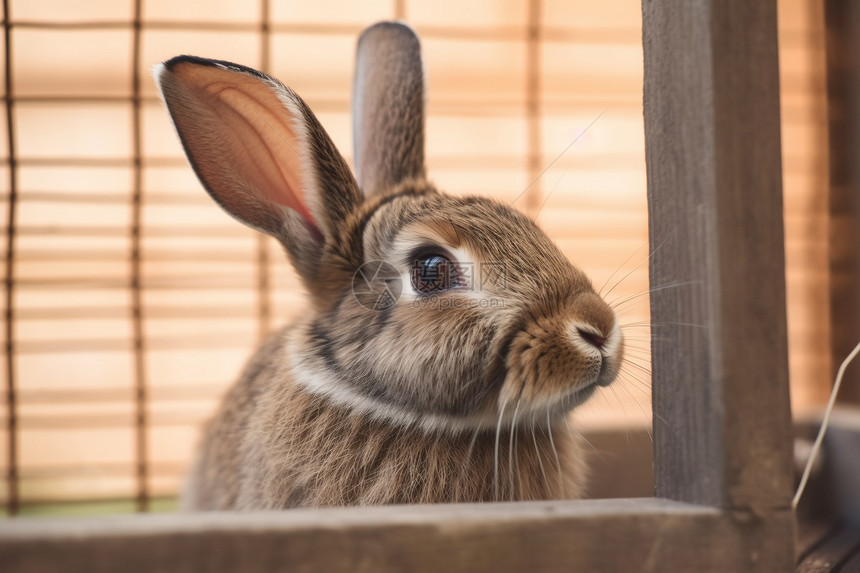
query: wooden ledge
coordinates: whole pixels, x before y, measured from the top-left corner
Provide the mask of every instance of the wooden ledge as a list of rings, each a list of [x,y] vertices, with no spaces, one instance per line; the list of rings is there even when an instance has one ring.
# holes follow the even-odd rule
[[[793,566],[793,555],[785,555],[785,539],[793,536],[793,515],[787,510],[763,519],[746,512],[735,512],[652,498],[545,503],[517,503],[409,506],[269,512],[142,515],[115,517],[54,519],[22,518],[0,522],[0,560],[6,573],[57,570],[73,572],[158,571],[239,571],[243,572],[304,571],[348,572],[427,571],[511,572],[570,571],[772,571],[774,564],[784,562],[786,571]]]

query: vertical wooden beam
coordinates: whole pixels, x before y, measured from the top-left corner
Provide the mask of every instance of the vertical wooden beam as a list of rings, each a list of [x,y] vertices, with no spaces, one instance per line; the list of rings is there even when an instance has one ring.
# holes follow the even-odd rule
[[[258,330],[258,341],[261,342],[271,333],[272,311],[271,297],[272,293],[271,284],[271,269],[269,251],[270,238],[264,234],[258,232],[256,238],[257,272],[257,308]],[[271,73],[270,67],[271,43],[271,9],[270,0],[261,0],[260,5],[261,18],[260,23],[260,70],[266,73]]]
[[[7,139],[9,162],[9,192],[7,222],[5,264],[5,329],[6,345],[5,350],[7,417],[7,498],[6,507],[9,515],[16,515],[19,510],[17,406],[17,394],[15,360],[15,316],[14,309],[16,224],[17,220],[18,192],[14,106],[12,45],[9,0],[3,0],[3,17],[5,52],[5,79]]]
[[[527,22],[525,86],[527,127],[527,180],[530,182],[525,191],[524,211],[531,217],[537,217],[540,209],[542,191],[541,176],[543,167],[542,162],[541,129],[541,107],[540,103],[541,85],[541,32],[542,0],[529,0],[527,7]]]
[[[687,2],[644,0],[643,11],[645,131],[650,233],[653,254],[650,263],[652,287],[675,283],[687,284],[684,288],[656,290],[651,294],[651,316],[656,336],[673,342],[653,346],[653,398],[656,496],[738,510],[767,522],[770,516],[781,513],[783,525],[790,522],[789,506],[793,485],[787,355],[776,2],[772,0],[698,0]]]
[[[842,362],[860,340],[860,5],[854,0],[826,0],[825,8],[830,186],[829,190],[831,343],[833,370],[831,380]],[[860,368],[855,367],[847,369],[839,400],[860,404]]]
[[[141,40],[142,0],[135,0],[132,28],[132,125],[133,169],[132,208],[130,246],[131,275],[130,280],[134,373],[135,421],[135,461],[136,501],[137,511],[141,512],[148,511],[150,500],[149,489],[148,430],[148,410],[146,368],[146,353],[144,329],[142,281],[142,259],[141,255],[142,235],[142,145],[141,72]]]

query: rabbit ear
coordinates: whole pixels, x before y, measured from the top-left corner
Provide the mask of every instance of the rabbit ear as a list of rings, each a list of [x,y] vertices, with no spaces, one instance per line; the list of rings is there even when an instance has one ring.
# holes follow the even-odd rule
[[[249,68],[225,62],[180,56],[157,66],[154,73],[160,90],[191,164],[209,194],[230,214],[245,224],[278,238],[286,247],[300,272],[313,273],[324,243],[333,239],[343,220],[362,199],[347,165],[313,114],[296,94],[275,79]]]
[[[424,73],[419,40],[411,28],[402,23],[383,22],[366,29],[358,41],[353,100],[354,141],[354,162],[359,185],[366,196],[382,193],[408,178],[421,178],[425,177],[424,152]]]

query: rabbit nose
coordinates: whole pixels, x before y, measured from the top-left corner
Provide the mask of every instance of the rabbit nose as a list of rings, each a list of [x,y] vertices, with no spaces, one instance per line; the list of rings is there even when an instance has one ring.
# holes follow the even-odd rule
[[[593,332],[578,328],[578,333],[585,341],[594,346],[599,350],[603,348],[607,341],[607,338]]]

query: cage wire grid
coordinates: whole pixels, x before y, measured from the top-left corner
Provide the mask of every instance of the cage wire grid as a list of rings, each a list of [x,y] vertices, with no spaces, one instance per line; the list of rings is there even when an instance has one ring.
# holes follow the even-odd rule
[[[572,49],[581,45],[640,47],[641,30],[631,26],[629,13],[616,24],[573,25],[556,22],[552,14],[563,3],[550,0],[522,0],[511,4],[517,18],[491,24],[412,20],[420,4],[403,0],[384,2],[371,18],[345,22],[273,18],[276,0],[260,0],[247,7],[259,16],[256,21],[174,20],[146,17],[146,0],[131,0],[129,19],[15,19],[13,0],[3,0],[5,110],[8,180],[4,270],[5,332],[5,505],[8,515],[18,514],[23,507],[57,502],[60,498],[21,491],[23,478],[114,474],[130,477],[129,495],[138,511],[148,511],[155,495],[153,480],[162,474],[180,475],[185,466],[180,462],[153,459],[152,429],[163,423],[189,424],[182,409],[171,418],[154,414],[155,395],[186,399],[212,395],[205,381],[171,390],[155,378],[152,353],[167,348],[198,347],[213,353],[236,346],[235,339],[202,330],[173,336],[149,332],[147,326],[158,318],[215,320],[224,317],[248,318],[256,326],[239,354],[248,355],[253,344],[283,320],[285,289],[295,289],[271,240],[242,230],[231,222],[199,225],[191,229],[146,224],[147,205],[196,206],[208,200],[200,189],[194,197],[147,186],[148,168],[188,169],[183,157],[148,154],[146,140],[150,110],[158,108],[158,100],[144,83],[151,82],[143,47],[146,32],[250,34],[257,45],[257,61],[243,61],[290,83],[273,65],[276,38],[292,37],[355,40],[363,28],[377,19],[400,18],[415,25],[424,42],[500,43],[521,52],[521,66],[512,65],[511,97],[488,103],[451,89],[444,98],[435,96],[431,61],[428,122],[439,116],[456,126],[462,117],[516,118],[522,125],[522,142],[513,152],[462,154],[438,152],[440,145],[428,145],[429,171],[454,172],[474,163],[486,172],[517,166],[519,175],[511,193],[526,192],[517,205],[543,223],[575,263],[584,247],[607,238],[586,224],[581,236],[571,223],[573,209],[602,214],[614,205],[630,216],[614,223],[615,233],[634,240],[605,248],[591,258],[607,267],[594,281],[598,285],[622,266],[646,237],[646,226],[629,222],[644,218],[644,152],[635,144],[596,142],[597,147],[583,157],[567,152],[555,173],[543,171],[564,147],[602,108],[623,116],[634,134],[641,124],[641,100],[624,90],[642,79],[623,65],[613,72],[613,52],[608,50],[602,63],[609,71],[597,78],[608,86],[576,97],[558,87],[548,96],[547,83],[552,83],[561,66],[551,63],[548,46]],[[16,31],[129,31],[131,44],[128,94],[70,93],[29,94],[17,92]],[[21,273],[29,251],[22,251],[21,240],[42,232],[47,239],[40,254],[44,259],[86,257],[87,253],[51,252],[51,241],[80,235],[124,237],[126,250],[118,262],[127,263],[125,276],[94,280],[128,294],[126,301],[111,308],[21,306],[20,293],[36,288],[58,295],[87,281],[85,276],[43,281]],[[27,156],[21,153],[19,125],[21,105],[128,105],[130,146],[128,157]],[[70,417],[68,427],[84,424],[130,428],[129,460],[52,466],[45,464],[28,468],[22,448],[23,409],[40,400],[44,403],[99,402],[107,406],[86,420]],[[76,388],[50,384],[30,389],[17,364],[19,356],[91,351],[126,353],[130,358],[128,386]],[[228,264],[251,261],[240,277],[167,280],[149,273],[147,265],[157,247],[147,247],[147,239],[193,234],[214,240],[235,239],[250,247],[241,251],[159,251],[159,256],[183,263],[193,257]],[[60,167],[129,169],[128,187],[115,194],[35,189],[21,184],[21,170]],[[28,202],[89,207],[108,204],[128,211],[127,225],[92,228],[70,224],[54,228],[21,223],[21,208]],[[86,317],[123,316],[122,335],[81,338],[28,338],[21,335],[21,321]],[[804,143],[820,135],[820,94],[805,83],[815,68],[789,72],[790,105],[802,112],[782,122],[795,132],[787,139]],[[618,195],[605,206],[606,197],[575,195],[568,172],[581,168],[603,174],[623,169],[635,174],[615,186],[632,185],[629,195]],[[227,286],[251,295],[235,306],[154,303],[147,298],[154,290],[185,286],[198,295]],[[792,17],[786,28],[786,49],[819,53],[813,27]],[[617,291],[622,299],[647,291],[647,253],[622,270],[633,275]],[[332,97],[306,97],[316,113],[349,114],[348,93]],[[809,168],[800,173],[786,172],[786,180],[806,178],[821,169],[822,156],[800,144],[787,152],[803,156]],[[820,229],[815,227],[793,254],[787,237],[788,262],[821,252]],[[635,336],[639,367],[630,386],[647,386],[647,330]],[[805,267],[801,279],[788,279],[805,301],[820,299],[820,285]],[[787,205],[787,231],[818,215],[799,200]],[[62,433],[64,421],[48,409],[42,417],[31,416],[31,426]],[[563,138],[551,137],[555,122],[583,106],[587,111],[578,123],[568,123]],[[603,399],[609,406],[635,413],[642,400],[614,394]],[[647,326],[647,296],[640,296],[634,318]],[[808,0],[792,0],[779,5],[801,6],[796,13],[807,14]],[[801,328],[800,340],[821,334],[815,325]],[[130,400],[131,408],[115,415],[109,405]],[[814,183],[794,184],[806,198],[814,189]],[[222,391],[238,371],[229,371],[217,386]],[[573,187],[597,186],[587,178]]]

